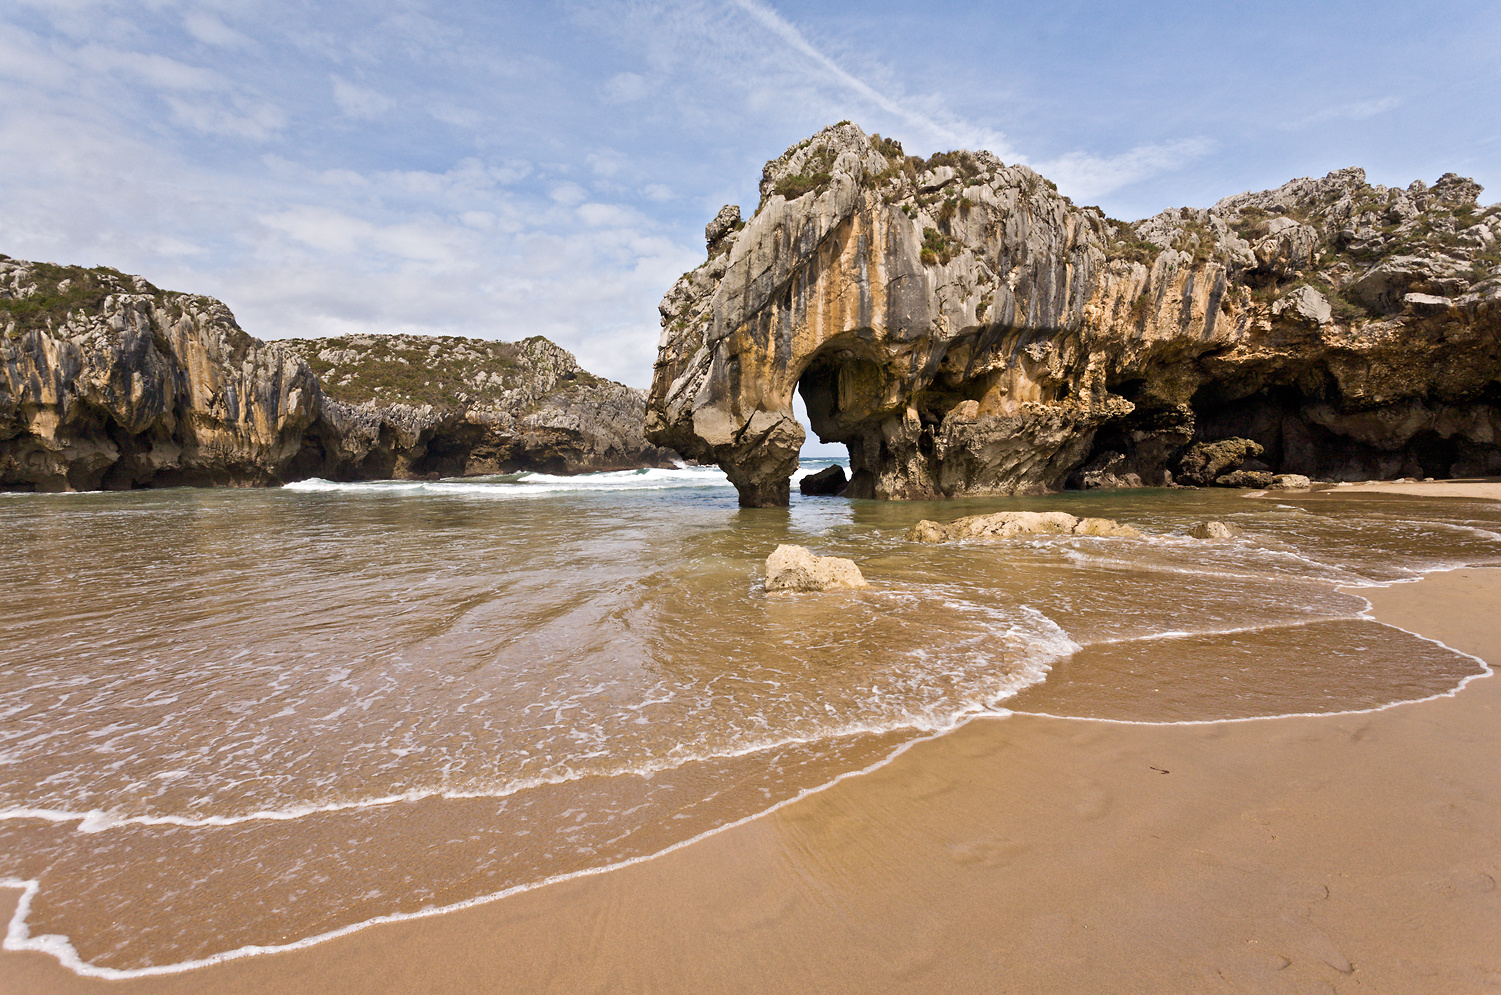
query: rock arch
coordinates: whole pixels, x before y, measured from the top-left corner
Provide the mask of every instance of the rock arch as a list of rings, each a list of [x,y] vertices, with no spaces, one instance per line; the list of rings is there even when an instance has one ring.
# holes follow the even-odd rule
[[[1472,182],[1396,191],[1368,185],[1361,170],[1344,170],[1270,191],[1227,198],[1211,209],[1173,209],[1130,226],[1073,204],[1037,173],[982,153],[948,152],[922,161],[845,121],[793,147],[763,170],[760,207],[742,227],[728,208],[709,226],[709,260],[680,279],[661,303],[662,334],[645,425],[649,440],[725,469],[745,506],[785,505],[804,432],[791,412],[794,391],[802,391],[816,432],[850,448],[853,496],[895,498],[1027,493],[1059,488],[1090,456],[1127,466],[1143,481],[1163,483],[1184,447],[1229,418],[1223,402],[1299,385],[1311,369],[1327,368],[1339,384],[1327,406],[1309,414],[1331,436],[1359,441],[1381,426],[1378,448],[1403,447],[1421,431],[1422,467],[1455,455],[1450,467],[1501,466],[1501,414],[1492,385],[1501,381],[1501,265],[1456,262],[1448,230],[1463,219],[1478,245],[1501,241],[1501,210],[1475,211]],[[1405,241],[1389,239],[1371,203],[1405,217]],[[1374,304],[1358,296],[1378,275],[1386,289]],[[1426,238],[1424,256],[1393,255]],[[1325,474],[1363,470],[1331,465]]]

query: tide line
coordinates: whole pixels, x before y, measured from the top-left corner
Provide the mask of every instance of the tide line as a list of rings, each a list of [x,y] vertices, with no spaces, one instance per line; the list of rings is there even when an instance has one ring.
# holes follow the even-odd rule
[[[992,708],[963,714],[946,726],[898,745],[887,757],[865,767],[839,774],[822,784],[804,790],[765,809],[668,846],[657,852],[557,875],[439,907],[426,908],[412,912],[382,915],[284,944],[249,945],[187,961],[127,969],[103,967],[84,961],[66,936],[54,934],[31,936],[27,920],[34,897],[40,893],[40,881],[34,879],[0,878],[0,887],[20,888],[23,892],[8,926],[3,944],[4,950],[38,952],[54,957],[62,966],[80,976],[108,980],[118,980],[179,974],[248,957],[305,949],[377,925],[423,919],[484,905],[521,893],[580,878],[602,874],[650,861],[763,817],[830,788],[850,778],[866,775],[886,766],[914,746],[946,734],[975,719],[984,717],[1003,718],[1011,714],[1008,710]]]

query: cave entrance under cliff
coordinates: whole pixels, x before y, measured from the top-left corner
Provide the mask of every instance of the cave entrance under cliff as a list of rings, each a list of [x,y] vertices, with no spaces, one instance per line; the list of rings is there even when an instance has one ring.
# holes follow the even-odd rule
[[[1132,472],[1151,487],[1178,473],[1178,460],[1192,444],[1240,438],[1257,442],[1264,451],[1243,461],[1241,469],[1270,473],[1298,473],[1317,480],[1347,481],[1407,477],[1450,478],[1501,474],[1501,446],[1463,431],[1469,423],[1486,424],[1501,420],[1501,391],[1494,390],[1457,408],[1434,400],[1405,406],[1399,410],[1345,410],[1333,381],[1271,385],[1244,396],[1225,396],[1222,386],[1205,385],[1191,398],[1189,418],[1143,394],[1142,381],[1128,381],[1110,388],[1139,406],[1126,418],[1103,427],[1096,433],[1089,456],[1070,476],[1070,487],[1090,486],[1083,477],[1088,470],[1105,470],[1118,477]]]
[[[873,444],[880,448],[880,422],[886,413],[882,405],[891,385],[884,367],[869,355],[870,351],[858,338],[842,337],[827,343],[815,353],[799,378],[794,399],[794,411],[815,443],[804,445],[803,456],[838,459],[841,455],[850,475],[843,495],[850,497],[874,497],[876,476],[870,467],[880,459],[865,451]]]
[[[805,401],[800,392],[794,395],[793,407],[794,415],[805,431],[806,435],[801,451],[802,459],[831,460],[847,462],[849,454],[848,446],[844,443],[832,441],[828,442],[821,441],[812,425]]]

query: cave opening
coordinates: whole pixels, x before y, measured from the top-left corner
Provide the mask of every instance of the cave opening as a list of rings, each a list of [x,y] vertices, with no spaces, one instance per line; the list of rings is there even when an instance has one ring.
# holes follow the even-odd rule
[[[1329,378],[1310,377],[1297,384],[1274,384],[1246,393],[1227,394],[1224,385],[1206,385],[1194,394],[1185,410],[1154,399],[1143,381],[1127,381],[1110,388],[1138,406],[1128,416],[1103,426],[1096,433],[1088,456],[1069,477],[1070,487],[1120,486],[1127,473],[1135,473],[1147,487],[1168,483],[1179,470],[1178,461],[1193,444],[1245,438],[1259,444],[1263,451],[1244,460],[1239,469],[1269,474],[1297,474],[1324,481],[1378,480],[1405,477],[1444,479],[1501,474],[1501,446],[1486,438],[1472,438],[1465,424],[1501,424],[1501,407],[1490,396],[1456,404],[1430,399],[1391,408],[1347,411]]]
[[[809,441],[804,444],[801,458],[830,459],[847,467],[848,478],[841,488],[830,492],[850,497],[875,497],[876,472],[884,444],[879,425],[885,412],[881,403],[892,385],[882,366],[865,353],[858,339],[828,343],[813,356],[797,382],[793,409],[810,433]]]

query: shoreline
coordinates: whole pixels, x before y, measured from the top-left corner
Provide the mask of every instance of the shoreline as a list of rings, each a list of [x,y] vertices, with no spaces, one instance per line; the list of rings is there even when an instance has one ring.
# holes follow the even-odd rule
[[[47,954],[0,952],[0,987],[22,991],[263,991],[390,991],[508,987],[518,990],[748,990],[812,983],[822,990],[1012,990],[1067,990],[1085,978],[1114,990],[1296,990],[1319,981],[1407,991],[1414,986],[1449,990],[1501,983],[1501,959],[1486,956],[1501,930],[1500,866],[1501,820],[1498,723],[1501,689],[1488,671],[1432,698],[1352,712],[1164,723],[1040,716],[974,717],[956,729],[909,744],[867,772],[849,772],[817,791],[651,856],[421,918],[357,927],[314,945],[214,964],[177,974],[107,982],[74,975]],[[1337,782],[1344,820],[1413,821],[1404,796],[1368,762],[1345,763],[1366,742],[1400,747],[1380,757],[1385,773],[1410,774],[1425,753],[1442,776],[1422,782],[1422,811],[1463,809],[1442,791],[1446,779],[1474,780],[1458,795],[1489,812],[1445,852],[1465,858],[1437,871],[1391,839],[1383,859],[1423,887],[1396,897],[1372,883],[1368,850],[1327,825],[1341,822],[1324,792]],[[1501,644],[1501,569],[1463,568],[1384,587],[1351,590],[1372,604],[1366,615],[1477,657]],[[1372,973],[1369,935],[1403,927],[1425,888],[1477,904],[1465,915],[1451,916],[1449,948],[1403,978]],[[1335,897],[1346,898],[1325,861],[1308,862],[1322,848],[1340,852],[1334,866],[1359,866],[1367,894],[1342,911],[1362,925],[1353,942],[1323,921]],[[1302,842],[1299,852],[1268,861],[1260,846],[1291,838]],[[1469,757],[1453,749],[1459,733],[1488,752]],[[1225,778],[1197,783],[1194,766],[1212,767]],[[9,921],[16,891],[0,892],[0,913]],[[1192,943],[1162,944],[1153,923]],[[1173,794],[1184,778],[1195,783],[1193,798]],[[1311,768],[1340,768],[1317,786]],[[1245,796],[1273,803],[1243,812]],[[1428,934],[1415,950],[1443,944]]]
[[[1372,494],[1387,494],[1413,497],[1450,498],[1501,501],[1501,480],[1494,478],[1476,478],[1459,480],[1397,481],[1367,481],[1321,486],[1310,493],[1320,496],[1338,496]],[[1311,492],[1268,492],[1259,494],[1264,497],[1275,497],[1281,494],[1306,494]]]

